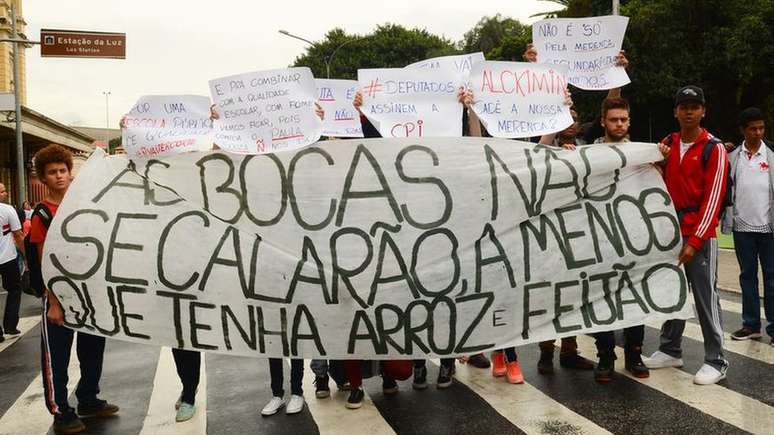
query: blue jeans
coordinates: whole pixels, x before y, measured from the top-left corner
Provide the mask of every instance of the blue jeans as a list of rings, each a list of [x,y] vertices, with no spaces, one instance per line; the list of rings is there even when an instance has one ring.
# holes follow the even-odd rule
[[[740,268],[740,284],[742,291],[743,325],[757,331],[761,330],[760,301],[758,287],[758,261],[760,261],[763,273],[764,305],[765,316],[768,323],[765,331],[769,334],[774,333],[774,233],[761,233],[737,232],[733,233],[736,254]]]

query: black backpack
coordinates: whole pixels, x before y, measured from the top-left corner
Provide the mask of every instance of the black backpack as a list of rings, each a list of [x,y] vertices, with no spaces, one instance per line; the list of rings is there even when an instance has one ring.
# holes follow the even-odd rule
[[[727,160],[726,177],[726,188],[724,196],[720,206],[720,216],[725,211],[726,207],[733,205],[733,197],[732,190],[734,183],[731,177],[730,162]],[[705,170],[713,150],[717,144],[722,144],[721,140],[713,136],[711,136],[704,145],[702,152],[702,163]],[[681,215],[690,212],[698,212],[700,207],[689,207],[689,208],[677,210],[678,214]],[[671,148],[673,146],[674,138],[674,134],[670,134],[664,139],[663,143]]]
[[[37,244],[31,242],[29,233],[25,236],[24,243],[26,260],[29,276],[29,285],[24,286],[25,293],[38,297],[42,297],[45,287],[40,264],[38,248]],[[48,229],[53,218],[52,214],[46,205],[41,202],[36,205],[31,216],[31,220],[38,216],[45,228]]]

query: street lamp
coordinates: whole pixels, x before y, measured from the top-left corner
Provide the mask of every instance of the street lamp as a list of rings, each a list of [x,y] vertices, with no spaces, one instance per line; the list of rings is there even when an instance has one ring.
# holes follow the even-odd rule
[[[110,133],[109,128],[110,130],[109,113],[109,97],[112,93],[109,91],[104,91],[101,93],[105,96],[106,120],[106,129],[105,133],[106,139],[106,150],[109,154],[110,150],[110,143],[109,145],[110,137]]]
[[[349,39],[340,44],[333,50],[329,56],[323,58],[326,68],[326,78],[330,79],[330,65],[333,58],[340,48],[347,44],[356,40],[357,39]],[[291,33],[285,30],[279,30],[279,33],[292,38],[300,40],[314,47],[322,48],[319,44],[299,36]]]

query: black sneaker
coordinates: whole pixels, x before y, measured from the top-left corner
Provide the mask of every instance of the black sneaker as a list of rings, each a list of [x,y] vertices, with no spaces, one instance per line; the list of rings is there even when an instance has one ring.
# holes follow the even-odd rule
[[[321,377],[316,375],[314,382],[316,391],[315,392],[315,396],[320,399],[329,397],[330,395],[329,381],[329,377],[326,375]]]
[[[593,362],[583,357],[577,353],[572,353],[568,354],[560,354],[560,366],[567,368],[581,370],[593,370],[595,367]]]
[[[79,403],[77,410],[77,414],[81,417],[105,417],[114,415],[118,413],[119,409],[118,405],[111,404],[104,400],[97,399],[95,402],[86,404]]]
[[[0,335],[0,343],[4,342],[5,340],[4,336],[2,335]]]
[[[454,367],[447,367],[442,364],[439,370],[439,374],[437,380],[437,389],[443,389],[447,388],[452,385],[453,381]]]
[[[21,333],[21,331],[17,329],[6,329],[5,332],[6,335],[20,335]]]
[[[601,383],[608,383],[612,381],[614,372],[614,359],[607,357],[602,357],[597,365],[594,369],[594,378],[596,382]]]
[[[426,378],[427,376],[427,370],[425,366],[421,367],[414,367],[412,387],[417,390],[425,390],[428,386]]]
[[[383,394],[388,395],[392,395],[398,393],[399,389],[397,384],[395,380],[389,377],[383,376],[382,378],[382,382]]]
[[[541,350],[541,354],[537,365],[538,373],[544,375],[549,375],[554,373],[553,358],[554,353],[553,350],[547,351]]]
[[[739,340],[758,339],[762,337],[760,330],[755,330],[747,326],[743,326],[742,328],[736,331],[731,334],[731,338],[734,340]]]
[[[641,353],[641,349],[637,348],[632,351],[625,352],[625,369],[631,373],[634,377],[639,378],[649,378],[649,370],[644,364],[642,360]]]
[[[80,433],[86,430],[86,426],[78,417],[74,412],[70,411],[63,414],[55,414],[52,426],[55,433],[72,434]]]
[[[356,389],[352,389],[345,405],[347,409],[356,409],[361,408],[364,397],[364,393],[362,388],[358,388]]]
[[[470,356],[467,360],[467,364],[468,364],[476,368],[485,369],[490,368],[491,364],[484,354],[480,353],[476,354]]]

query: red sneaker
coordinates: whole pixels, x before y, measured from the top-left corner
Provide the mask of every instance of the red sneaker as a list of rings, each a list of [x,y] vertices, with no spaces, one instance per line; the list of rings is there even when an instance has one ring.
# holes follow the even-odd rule
[[[514,384],[524,384],[524,379],[520,365],[518,361],[508,362],[506,365],[507,375],[507,379],[509,383]]]
[[[503,352],[492,352],[492,375],[495,377],[500,377],[505,376],[507,371]]]

